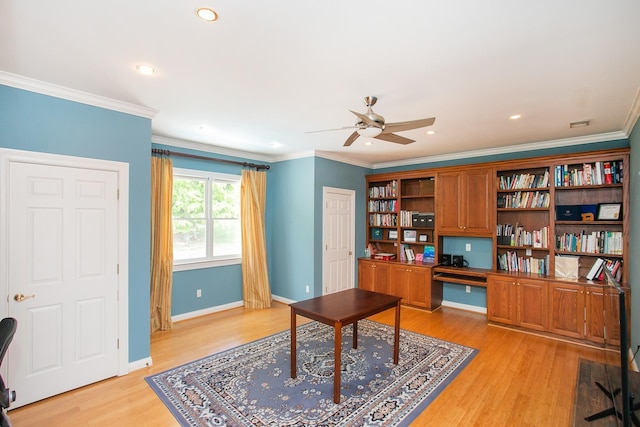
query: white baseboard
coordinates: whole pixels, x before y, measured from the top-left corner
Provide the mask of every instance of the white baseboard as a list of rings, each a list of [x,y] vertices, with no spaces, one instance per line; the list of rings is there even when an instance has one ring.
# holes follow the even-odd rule
[[[479,313],[486,314],[488,310],[484,307],[475,306],[471,305],[454,302],[443,300],[441,304],[441,305],[445,307],[449,307],[464,310]]]
[[[149,367],[153,365],[151,357],[149,357],[134,361],[129,363],[129,372]]]
[[[272,295],[272,299],[279,302],[287,304],[289,304],[297,302],[297,301],[286,298],[276,295]]]
[[[243,302],[240,301],[235,302],[217,306],[204,309],[181,314],[180,315],[172,316],[172,321],[178,321],[185,320],[213,313],[243,306]]]

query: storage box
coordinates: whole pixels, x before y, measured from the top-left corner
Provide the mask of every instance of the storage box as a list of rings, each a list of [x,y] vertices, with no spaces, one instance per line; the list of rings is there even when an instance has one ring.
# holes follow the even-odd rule
[[[556,205],[556,221],[581,221],[581,205]]]
[[[430,228],[434,228],[435,224],[434,219],[434,213],[416,213],[412,215],[412,227]]]
[[[566,278],[577,279],[579,276],[579,256],[555,256],[555,276],[558,278]]]

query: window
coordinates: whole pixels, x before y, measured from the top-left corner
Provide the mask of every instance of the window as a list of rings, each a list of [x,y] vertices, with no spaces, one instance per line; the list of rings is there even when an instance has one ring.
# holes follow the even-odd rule
[[[181,270],[239,263],[241,259],[240,194],[240,176],[174,168],[172,211],[174,270]]]

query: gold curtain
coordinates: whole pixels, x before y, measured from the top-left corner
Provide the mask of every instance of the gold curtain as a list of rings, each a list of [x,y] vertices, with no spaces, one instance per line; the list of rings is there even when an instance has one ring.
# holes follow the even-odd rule
[[[266,194],[266,172],[243,170],[241,184],[241,214],[243,299],[245,308],[271,308],[272,299],[269,282],[267,264],[264,220],[265,216]]]
[[[151,244],[151,331],[168,330],[173,328],[171,317],[172,285],[173,251],[172,214],[171,210],[172,200],[173,170],[171,159],[163,157],[152,157],[152,181]]]

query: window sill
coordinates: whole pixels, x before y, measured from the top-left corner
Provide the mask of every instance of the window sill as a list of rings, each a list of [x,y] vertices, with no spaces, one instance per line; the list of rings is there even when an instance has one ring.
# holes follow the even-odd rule
[[[210,260],[194,262],[186,262],[178,264],[173,264],[173,272],[185,271],[192,270],[226,266],[233,265],[238,265],[242,263],[242,258],[234,258],[232,259],[214,260]]]

